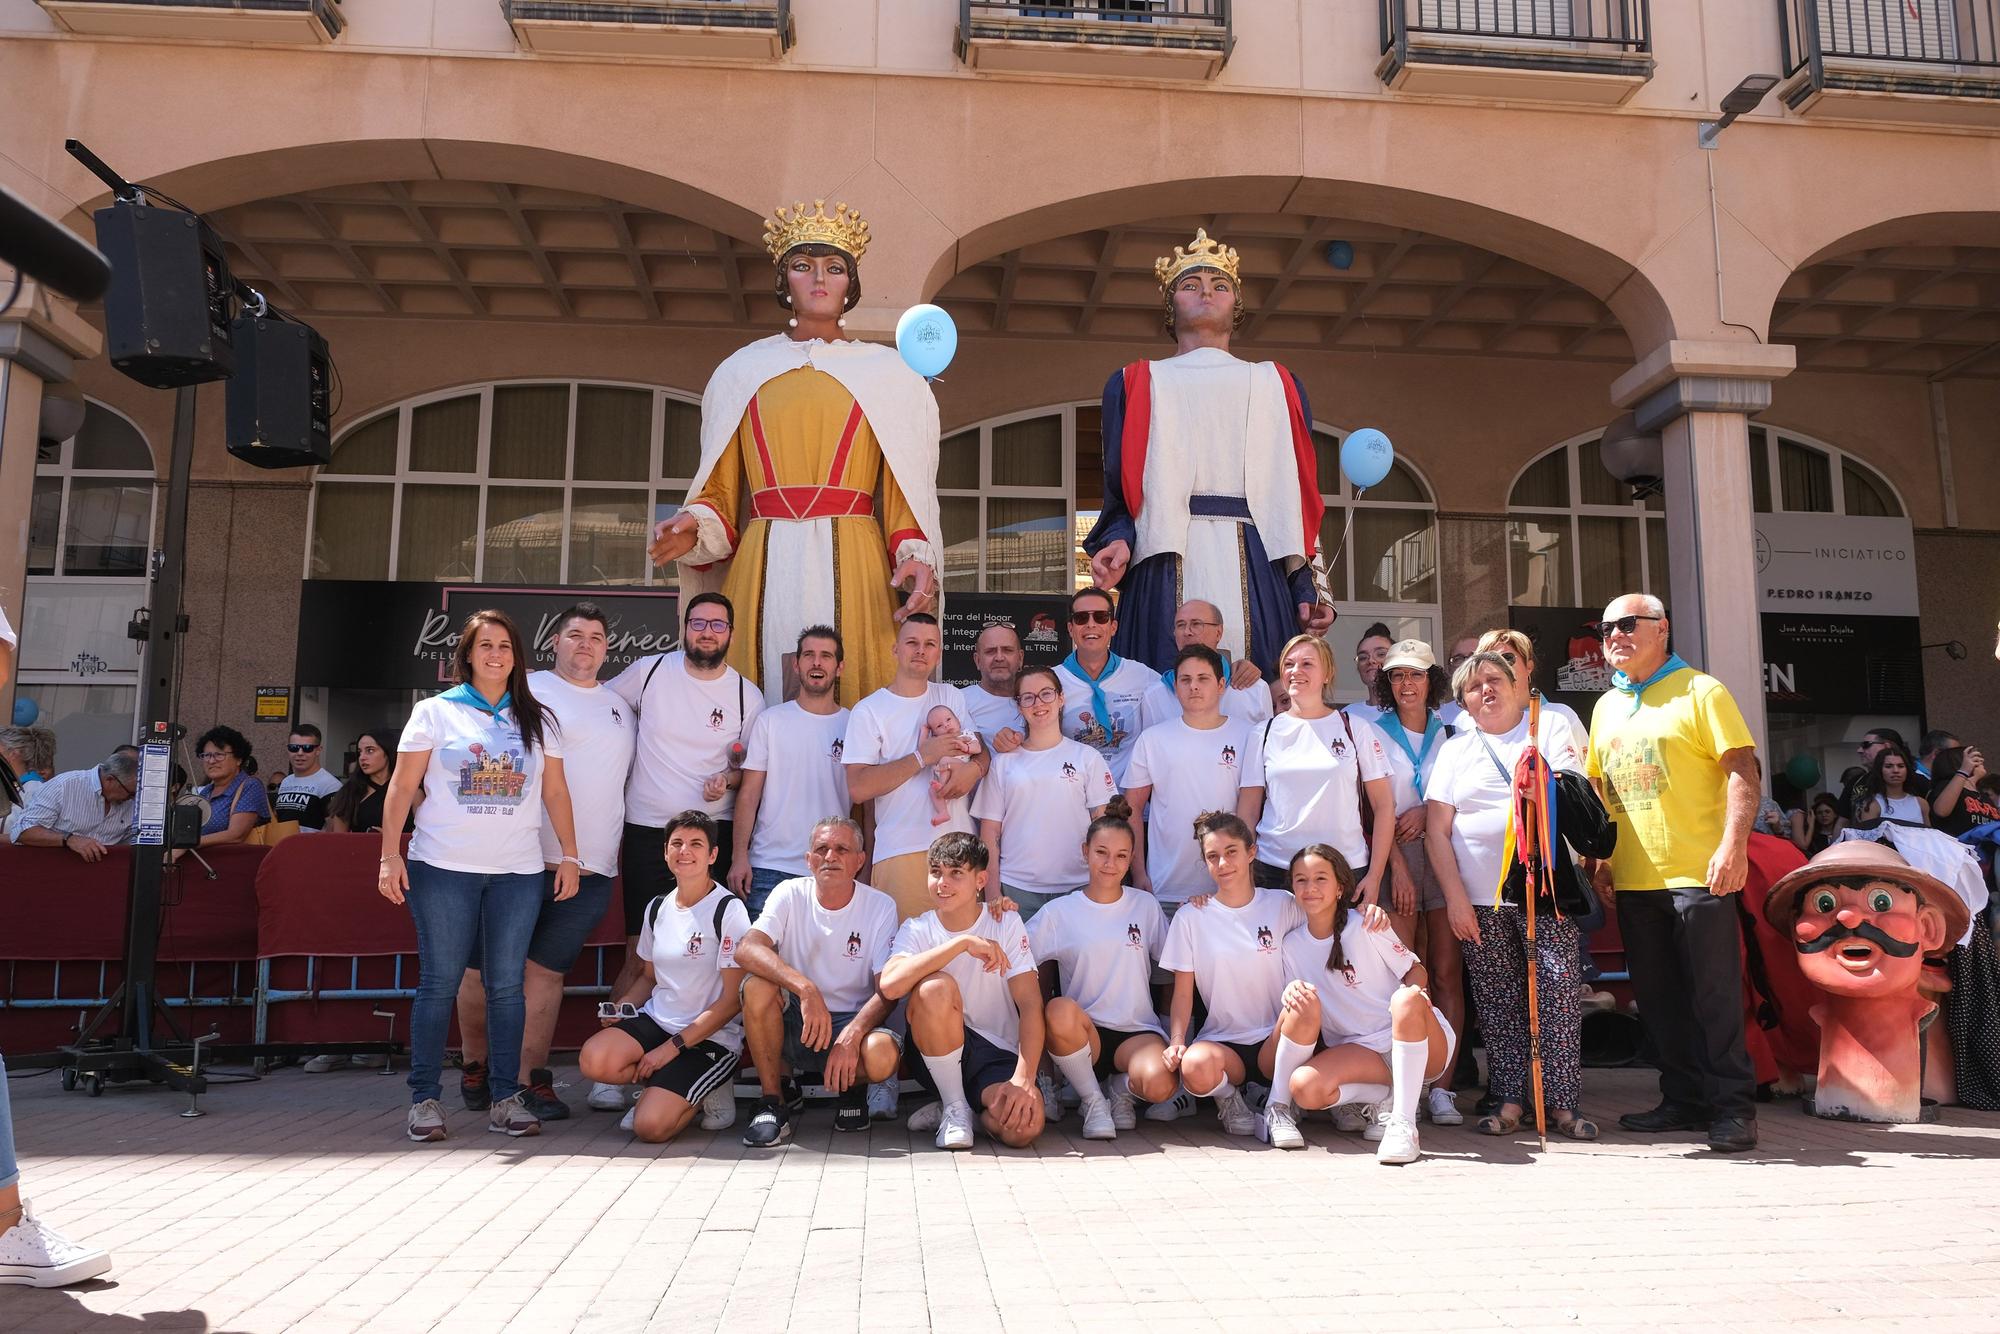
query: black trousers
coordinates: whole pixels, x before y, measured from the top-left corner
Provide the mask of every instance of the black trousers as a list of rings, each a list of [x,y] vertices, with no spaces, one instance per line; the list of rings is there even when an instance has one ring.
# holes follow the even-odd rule
[[[1744,1040],[1741,922],[1732,896],[1714,896],[1704,887],[1619,892],[1616,897],[1618,919],[1640,1016],[1658,1053],[1661,1093],[1667,1102],[1709,1110],[1713,1115],[1748,1119],[1755,1116],[1753,1067]]]

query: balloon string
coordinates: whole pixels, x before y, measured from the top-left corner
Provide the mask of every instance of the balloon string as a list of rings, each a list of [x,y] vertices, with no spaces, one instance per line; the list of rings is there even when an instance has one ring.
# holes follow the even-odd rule
[[[1345,519],[1342,535],[1333,557],[1328,563],[1329,575],[1333,566],[1339,563],[1352,530],[1355,512],[1351,502],[1345,509]],[[1356,487],[1350,501],[1358,501],[1364,495],[1367,487]]]

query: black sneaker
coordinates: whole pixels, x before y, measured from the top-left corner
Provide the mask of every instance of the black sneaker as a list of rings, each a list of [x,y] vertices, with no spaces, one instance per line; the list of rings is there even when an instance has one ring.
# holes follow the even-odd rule
[[[788,1076],[781,1077],[781,1095],[788,1113],[797,1114],[804,1110],[806,1102],[802,1087],[798,1081]]]
[[[1742,1118],[1723,1116],[1713,1119],[1708,1131],[1708,1145],[1711,1151],[1722,1153],[1740,1152],[1754,1149],[1758,1142],[1757,1122],[1754,1117]]]
[[[842,1132],[859,1132],[868,1130],[871,1123],[867,1102],[867,1086],[858,1080],[844,1092],[838,1095],[833,1120],[834,1130]]]
[[[791,1138],[792,1129],[788,1110],[779,1097],[766,1096],[759,1099],[741,1142],[748,1147],[773,1147],[783,1144]]]
[[[527,1086],[523,1091],[523,1101],[529,1111],[542,1121],[570,1119],[572,1109],[555,1093],[551,1069],[538,1067],[531,1070]]]
[[[487,1066],[480,1062],[466,1062],[462,1067],[460,1086],[464,1108],[469,1111],[485,1111],[491,1106],[491,1095]]]
[[[1620,1117],[1619,1124],[1625,1130],[1642,1133],[1665,1133],[1687,1130],[1708,1130],[1712,1117],[1706,1109],[1672,1102],[1665,1102],[1647,1111],[1626,1114]]]

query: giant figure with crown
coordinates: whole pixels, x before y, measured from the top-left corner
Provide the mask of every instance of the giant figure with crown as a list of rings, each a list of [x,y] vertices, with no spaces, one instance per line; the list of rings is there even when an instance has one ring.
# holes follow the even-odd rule
[[[719,366],[704,389],[700,461],[684,508],[658,525],[649,554],[656,565],[678,559],[683,593],[721,588],[737,612],[728,661],[777,703],[784,693],[784,662],[801,630],[816,623],[838,626],[847,646],[839,700],[848,706],[892,680],[896,622],[912,611],[935,611],[940,528],[935,486],[939,446],[939,412],[929,387],[890,347],[845,339],[843,316],[862,295],[858,264],[869,242],[867,223],[842,203],[829,216],[819,201],[777,209],[763,236],[777,269],[776,296],[790,314],[787,329],[736,351]],[[893,595],[908,588],[900,609]]]
[[[1103,506],[1085,545],[1099,586],[1122,586],[1114,651],[1165,672],[1174,662],[1174,609],[1184,601],[1201,598],[1222,609],[1224,648],[1275,679],[1277,654],[1289,637],[1300,630],[1324,634],[1336,615],[1314,566],[1323,508],[1307,396],[1292,372],[1274,362],[1247,363],[1229,353],[1230,337],[1243,320],[1238,253],[1198,230],[1192,243],[1157,261],[1155,270],[1166,304],[1166,329],[1178,344],[1175,356],[1133,363],[1112,375],[1103,393]]]

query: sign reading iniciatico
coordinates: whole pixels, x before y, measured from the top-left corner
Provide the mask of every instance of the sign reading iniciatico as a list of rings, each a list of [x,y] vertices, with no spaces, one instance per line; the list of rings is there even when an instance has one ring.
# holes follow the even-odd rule
[[[556,621],[562,612],[579,601],[594,601],[610,619],[610,650],[601,674],[607,678],[642,656],[675,648],[679,641],[678,596],[674,590],[618,587],[527,588],[409,582],[306,580],[302,586],[297,672],[299,685],[350,689],[435,690],[450,683],[458,632],[468,614],[483,608],[499,608],[514,620],[532,646],[531,668],[551,668]]]
[[[1914,617],[1919,613],[1912,523],[1906,518],[1865,517],[1822,514],[1784,513],[1756,515],[1755,549],[1759,583],[1759,607],[1761,612],[1856,617]]]

